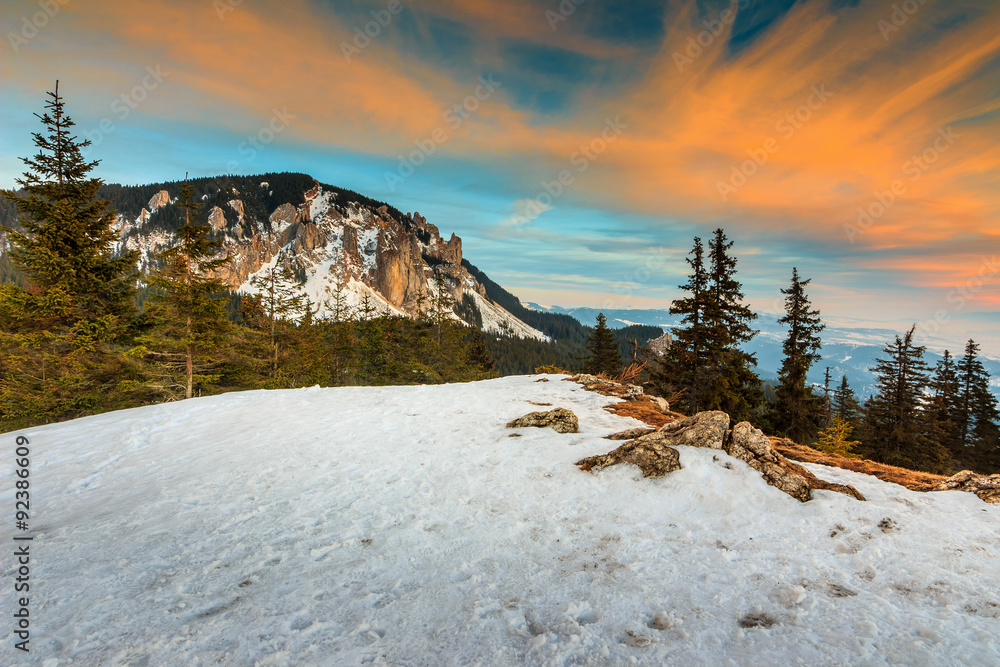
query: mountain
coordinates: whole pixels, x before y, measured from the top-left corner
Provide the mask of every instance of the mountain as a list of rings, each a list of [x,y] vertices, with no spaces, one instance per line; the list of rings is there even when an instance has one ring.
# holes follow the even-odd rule
[[[745,463],[721,451],[678,446],[682,469],[653,480],[629,464],[585,474],[573,462],[614,448],[606,435],[642,424],[603,410],[609,399],[554,375],[435,386],[365,387],[241,392],[121,411],[9,434],[29,440],[32,479],[41,481],[25,544],[0,539],[0,560],[12,582],[16,546],[30,543],[30,651],[23,664],[274,665],[791,665],[995,665],[999,654],[1000,508],[963,491],[920,493],[847,470],[804,464],[821,479],[857,487],[867,502],[824,490],[803,504],[768,484]],[[538,408],[528,401],[571,409],[579,418],[580,433],[504,428],[506,422]],[[13,506],[15,466],[0,465],[0,497]],[[8,621],[0,637],[13,665],[15,626]]]
[[[416,316],[435,292],[435,274],[441,274],[463,320],[485,331],[504,336],[547,341],[548,335],[525,323],[494,300],[476,277],[484,275],[463,259],[461,239],[454,235],[444,241],[437,228],[418,213],[406,213],[352,191],[324,184],[305,174],[286,173],[255,176],[224,176],[189,181],[201,206],[198,222],[212,226],[214,238],[221,243],[221,255],[229,260],[217,275],[233,292],[256,293],[251,280],[277,266],[290,268],[321,319],[330,313],[332,299],[339,290],[348,306],[356,309],[367,295],[374,307],[394,314]],[[172,182],[138,186],[104,185],[99,193],[118,211],[119,248],[139,251],[138,270],[145,272],[157,267],[157,255],[177,242],[174,232],[183,224],[183,213],[177,201],[181,183]],[[0,210],[1,222],[10,225],[16,222],[16,211],[9,205]],[[9,273],[8,263],[0,263],[0,274]],[[556,316],[534,320],[561,319]]]
[[[838,385],[841,377],[846,376],[853,390],[863,400],[875,392],[875,377],[872,371],[885,345],[892,342],[902,331],[870,326],[861,326],[859,322],[852,321],[826,320],[827,327],[821,334],[823,345],[821,350],[822,360],[816,363],[809,374],[809,380],[820,388],[823,384],[825,368],[830,367],[833,389]],[[589,307],[563,308],[556,306],[545,306],[528,302],[525,307],[545,314],[571,316],[589,327],[593,325],[599,312],[606,314],[609,327],[621,328],[641,324],[661,327],[668,332],[679,325],[679,318],[662,309],[613,309],[603,310]],[[777,322],[780,316],[769,313],[758,312],[754,325],[761,333],[743,348],[757,354],[758,372],[762,379],[776,381],[783,358],[782,346],[788,331]],[[993,392],[1000,397],[1000,359],[984,356],[980,359],[993,379]],[[924,356],[931,368],[942,358],[943,343],[930,337],[925,343],[929,348]],[[960,355],[962,350],[952,349],[952,353]]]

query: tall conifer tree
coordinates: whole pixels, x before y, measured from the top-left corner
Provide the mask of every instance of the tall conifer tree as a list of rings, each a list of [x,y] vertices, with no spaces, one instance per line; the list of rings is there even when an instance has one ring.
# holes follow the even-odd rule
[[[780,290],[785,296],[785,314],[778,322],[788,327],[788,333],[783,345],[784,358],[779,374],[779,383],[775,390],[777,401],[774,407],[773,423],[781,434],[797,442],[807,443],[813,440],[821,426],[828,408],[828,402],[815,396],[807,382],[807,375],[813,364],[821,358],[819,351],[821,347],[820,333],[824,328],[818,310],[813,309],[804,289],[811,281],[799,278],[797,268],[793,268],[791,283],[788,289]],[[827,374],[827,390],[829,377],[829,368]]]
[[[183,364],[182,379],[185,399],[193,396],[195,382],[203,383],[211,381],[216,376],[205,372],[211,363],[200,358],[215,348],[222,342],[229,328],[225,301],[221,296],[226,287],[211,274],[225,264],[226,258],[213,259],[219,247],[219,243],[209,238],[210,227],[196,223],[199,205],[195,200],[193,190],[186,180],[180,194],[185,223],[177,232],[179,244],[161,253],[164,266],[157,272],[147,277],[147,282],[153,289],[152,300],[159,310],[160,340],[145,339],[155,347],[165,344],[172,353],[163,358],[166,368],[171,369],[177,365],[170,358],[179,355]]]
[[[762,399],[760,380],[755,371],[756,359],[755,354],[744,351],[740,346],[751,341],[758,334],[750,325],[758,317],[743,301],[742,284],[735,279],[737,260],[731,253],[733,242],[728,240],[722,229],[716,229],[709,244],[708,298],[704,314],[708,336],[710,372],[706,375],[707,387],[699,408],[723,410],[736,421],[753,419]]]
[[[613,333],[607,325],[606,318],[603,313],[598,313],[596,325],[588,337],[587,350],[587,356],[584,367],[586,372],[595,374],[602,373],[613,377],[622,371],[622,362],[618,345],[615,340]]]
[[[685,391],[683,401],[692,415],[698,410],[699,400],[704,389],[709,363],[709,334],[706,322],[706,311],[709,295],[708,275],[704,261],[704,248],[701,238],[695,236],[693,248],[686,259],[691,269],[687,283],[678,287],[688,295],[671,302],[670,315],[681,315],[681,326],[674,331],[675,336],[658,368],[652,373],[653,382],[664,395],[669,396],[679,391]]]
[[[933,472],[944,472],[948,451],[933,437],[934,431],[925,408],[924,391],[928,383],[928,370],[923,356],[926,347],[914,345],[915,325],[903,337],[897,336],[894,343],[886,346],[883,351],[887,358],[878,359],[875,371],[877,378],[877,394],[866,403],[863,442],[870,458],[886,463]]]
[[[86,162],[81,150],[90,145],[91,141],[80,141],[71,133],[75,124],[67,114],[57,80],[55,91],[50,93],[43,115],[35,114],[46,128],[46,134],[32,133],[38,152],[34,157],[21,159],[29,169],[17,182],[23,191],[1,190],[2,195],[19,208],[21,230],[6,229],[14,262],[40,290],[39,306],[62,315],[59,319],[71,325],[87,322],[93,336],[107,339],[120,333],[122,325],[134,311],[134,283],[137,255],[133,250],[115,255],[113,245],[118,239],[113,227],[117,215],[97,193],[103,181],[88,175],[100,162]]]

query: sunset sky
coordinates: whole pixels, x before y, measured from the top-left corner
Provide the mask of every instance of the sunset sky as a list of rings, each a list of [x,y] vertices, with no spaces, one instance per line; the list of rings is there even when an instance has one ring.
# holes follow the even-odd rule
[[[88,155],[103,162],[96,173],[109,182],[140,183],[231,173],[298,171],[425,215],[443,231],[463,237],[466,257],[523,300],[564,306],[665,307],[677,296],[692,238],[722,226],[734,242],[741,278],[754,308],[771,312],[794,267],[813,280],[809,293],[825,316],[886,323],[924,322],[959,343],[970,335],[998,335],[1000,299],[1000,3],[994,0],[737,0],[601,2],[597,0],[281,0],[43,0],[0,4],[5,39],[0,60],[0,186],[11,187],[39,126],[34,116],[57,77],[81,136],[95,141]]]

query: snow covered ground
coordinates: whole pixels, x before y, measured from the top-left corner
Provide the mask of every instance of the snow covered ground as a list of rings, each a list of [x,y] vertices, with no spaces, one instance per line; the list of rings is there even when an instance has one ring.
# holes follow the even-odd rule
[[[32,651],[26,655],[13,649],[11,582],[14,572],[10,519],[2,521],[0,564],[3,581],[0,663],[46,665],[654,665],[997,665],[1000,655],[1000,509],[962,492],[920,494],[848,471],[809,466],[821,478],[857,486],[869,502],[822,490],[805,505],[766,485],[748,466],[719,452],[681,448],[682,470],[658,480],[643,480],[635,467],[617,466],[595,475],[579,471],[572,462],[615,447],[601,436],[640,424],[601,410],[610,400],[550,375],[547,384],[518,376],[468,385],[248,392],[131,410],[30,430],[32,465]],[[548,429],[504,429],[505,422],[535,409],[528,400],[574,409],[582,433],[562,435]],[[13,508],[12,464],[0,471],[0,504]],[[4,434],[4,452],[13,452],[15,434]]]

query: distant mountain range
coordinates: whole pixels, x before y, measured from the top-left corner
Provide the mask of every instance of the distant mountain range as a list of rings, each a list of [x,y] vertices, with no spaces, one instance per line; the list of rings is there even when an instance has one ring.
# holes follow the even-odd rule
[[[825,368],[831,368],[832,384],[839,384],[841,376],[845,376],[857,395],[863,398],[873,393],[875,378],[872,370],[885,345],[893,341],[895,336],[903,332],[883,328],[838,326],[838,322],[827,322],[827,326],[821,335],[823,342],[822,361],[816,364],[809,375],[809,381],[822,387]],[[604,312],[610,326],[617,328],[639,324],[658,326],[668,331],[678,326],[679,318],[662,309],[632,309],[606,310],[584,307],[567,309],[556,306],[542,306],[536,303],[526,303],[526,307],[540,312],[572,316],[586,326],[593,326],[598,313]],[[759,376],[766,380],[775,380],[783,358],[782,345],[787,332],[778,322],[779,316],[768,313],[759,313],[754,326],[761,332],[744,349],[757,354]],[[1000,396],[1000,360],[984,356],[981,360],[993,379],[994,393]],[[940,354],[929,349],[924,358],[932,368],[942,358]],[[961,354],[962,350],[953,350],[952,354]]]

